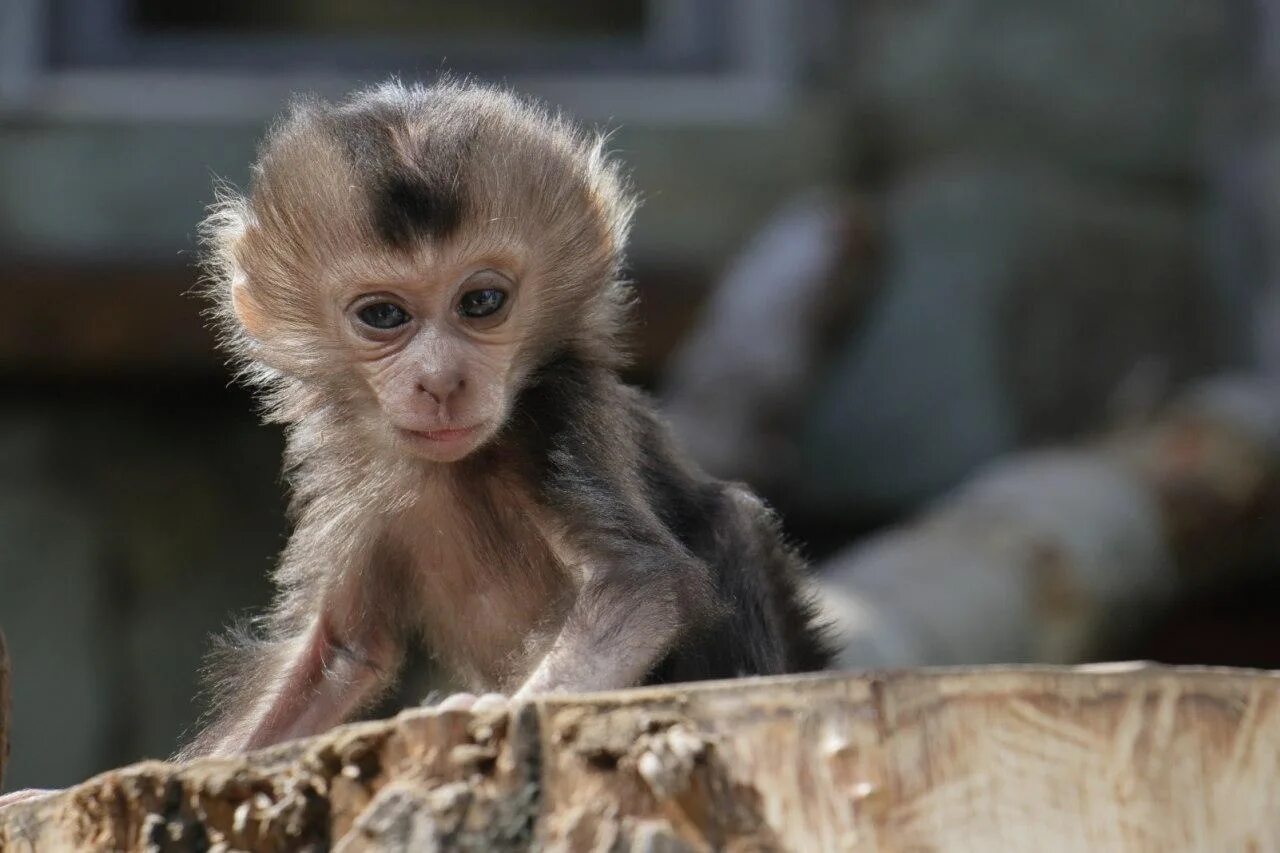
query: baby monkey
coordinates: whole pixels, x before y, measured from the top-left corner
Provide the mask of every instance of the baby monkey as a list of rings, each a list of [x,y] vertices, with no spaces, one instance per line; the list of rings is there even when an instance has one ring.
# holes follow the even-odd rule
[[[803,562],[784,544],[771,513],[745,489],[705,477],[676,449],[649,401],[618,378],[629,292],[619,273],[634,201],[601,143],[564,120],[501,90],[450,81],[427,88],[387,84],[333,104],[301,100],[269,131],[246,198],[227,193],[205,222],[210,289],[224,340],[246,380],[262,393],[268,420],[285,424],[294,531],[277,568],[278,597],[270,612],[216,655],[215,718],[184,754],[228,754],[322,731],[352,715],[391,683],[407,642],[421,639],[470,689],[526,695],[821,669],[830,657],[803,585]]]

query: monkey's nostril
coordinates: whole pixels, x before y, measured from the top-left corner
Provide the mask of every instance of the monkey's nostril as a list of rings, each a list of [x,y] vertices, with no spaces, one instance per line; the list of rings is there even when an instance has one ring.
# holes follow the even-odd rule
[[[438,404],[443,404],[454,394],[459,392],[465,387],[465,380],[460,377],[426,377],[416,382],[416,391],[427,394]]]

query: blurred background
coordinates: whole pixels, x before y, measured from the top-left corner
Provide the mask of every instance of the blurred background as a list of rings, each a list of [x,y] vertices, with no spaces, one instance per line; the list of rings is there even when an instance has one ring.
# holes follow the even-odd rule
[[[814,559],[828,613],[845,633],[845,666],[1119,659],[1280,667],[1280,549],[1275,542],[1280,459],[1280,55],[1278,0],[643,0],[532,2],[521,0],[278,0],[2,0],[0,15],[0,616],[13,661],[13,750],[5,787],[61,786],[117,764],[170,754],[197,715],[197,673],[211,632],[269,599],[266,574],[284,540],[280,430],[257,425],[252,399],[230,384],[194,298],[197,224],[218,177],[243,186],[265,123],[296,90],[335,96],[393,74],[426,82],[445,70],[505,82],[607,130],[643,195],[630,258],[641,300],[632,378],[657,393],[683,439],[712,471],[751,482],[781,511],[789,534]]]

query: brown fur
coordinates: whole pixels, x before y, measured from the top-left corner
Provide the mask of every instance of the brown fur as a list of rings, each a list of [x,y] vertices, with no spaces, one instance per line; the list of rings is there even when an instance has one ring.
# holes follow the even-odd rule
[[[267,137],[247,198],[225,189],[206,223],[210,293],[222,337],[246,380],[262,391],[268,419],[285,424],[294,532],[277,568],[278,599],[268,615],[231,639],[217,659],[216,719],[186,753],[231,752],[314,731],[340,721],[390,683],[406,640],[417,634],[475,688],[532,691],[620,687],[663,678],[699,678],[819,667],[827,654],[811,624],[797,557],[780,541],[768,510],[698,472],[679,456],[643,398],[618,383],[621,330],[630,296],[619,276],[633,201],[599,137],[588,137],[563,119],[500,90],[449,81],[430,88],[378,87],[337,105],[300,100]],[[469,326],[451,312],[477,269],[495,269],[510,286],[509,314],[491,327]],[[405,304],[413,323],[374,336],[350,315],[367,295],[385,293]],[[471,424],[484,424],[474,445],[447,458],[404,437]]]
[[[247,199],[225,187],[204,225],[210,295],[223,340],[247,371],[246,378],[273,392],[272,401],[289,409],[295,395],[282,374],[321,378],[332,363],[325,357],[324,308],[315,302],[314,280],[360,281],[439,262],[440,246],[424,245],[410,254],[388,253],[373,233],[373,213],[357,191],[361,178],[343,153],[341,140],[323,129],[355,106],[387,104],[386,125],[396,140],[397,154],[411,170],[419,158],[407,153],[417,148],[462,147],[451,181],[471,188],[462,227],[466,237],[447,248],[455,257],[515,253],[527,264],[526,275],[540,286],[543,295],[526,358],[533,364],[568,338],[598,359],[616,364],[622,351],[617,340],[631,295],[618,277],[634,203],[616,164],[605,156],[602,137],[588,137],[564,119],[500,90],[447,82],[429,89],[408,89],[392,83],[353,97],[344,107],[300,99],[274,128],[255,168],[253,190]],[[234,301],[243,299],[250,325],[237,316]],[[297,419],[291,411],[280,413],[288,423]]]

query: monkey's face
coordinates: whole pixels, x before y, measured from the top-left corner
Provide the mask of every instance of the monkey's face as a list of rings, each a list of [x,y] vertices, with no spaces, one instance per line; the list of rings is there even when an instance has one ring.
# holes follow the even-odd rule
[[[473,453],[501,429],[522,387],[547,359],[569,352],[593,364],[613,366],[623,360],[616,338],[627,304],[626,286],[616,278],[632,205],[616,166],[603,153],[601,140],[583,134],[562,119],[497,90],[455,85],[407,89],[394,84],[362,94],[338,106],[302,101],[267,137],[248,198],[226,192],[205,223],[211,286],[231,351],[250,366],[245,375],[266,389],[272,417],[292,423],[320,413],[373,439],[379,447],[438,462],[455,462]],[[350,442],[349,432],[318,429],[316,438]]]
[[[340,288],[335,307],[341,337],[353,356],[352,362],[378,405],[372,414],[393,443],[434,462],[456,462],[491,439],[505,420],[526,310],[513,267],[480,261],[437,265],[426,274]]]

